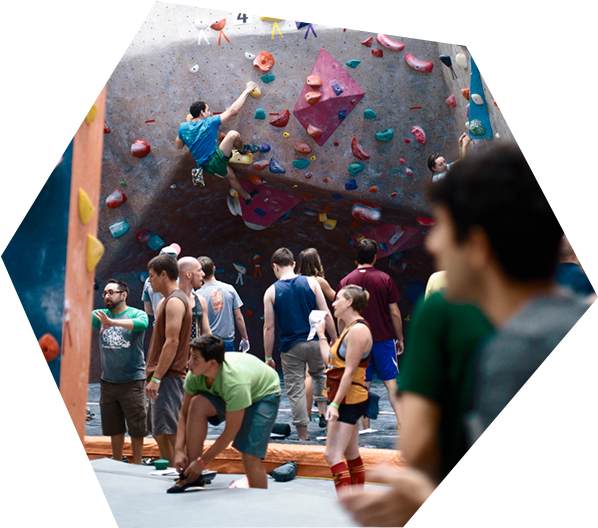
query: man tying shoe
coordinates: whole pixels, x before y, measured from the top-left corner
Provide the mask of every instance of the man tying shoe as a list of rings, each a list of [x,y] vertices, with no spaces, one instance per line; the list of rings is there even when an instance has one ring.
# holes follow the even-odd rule
[[[267,488],[267,475],[262,461],[266,454],[271,431],[277,415],[280,401],[280,385],[278,373],[253,355],[233,352],[225,353],[224,341],[216,335],[205,335],[190,341],[189,371],[184,384],[185,393],[179,417],[175,453],[175,466],[182,476],[167,493],[182,492],[191,487],[204,485],[203,470],[232,443],[234,448],[241,452],[243,464],[250,488]],[[217,440],[204,453],[204,445],[209,423],[216,425],[225,420],[225,429]]]
[[[253,82],[249,82],[246,88],[232,105],[220,115],[212,115],[207,104],[202,101],[195,101],[190,108],[191,120],[180,124],[178,134],[175,142],[177,149],[182,149],[187,145],[197,164],[197,168],[192,173],[194,185],[205,185],[203,179],[203,173],[216,175],[227,179],[234,190],[249,204],[252,197],[241,185],[232,169],[228,164],[234,149],[244,154],[244,145],[240,133],[234,130],[229,131],[219,145],[217,145],[219,127],[240,111],[248,96],[258,85]]]

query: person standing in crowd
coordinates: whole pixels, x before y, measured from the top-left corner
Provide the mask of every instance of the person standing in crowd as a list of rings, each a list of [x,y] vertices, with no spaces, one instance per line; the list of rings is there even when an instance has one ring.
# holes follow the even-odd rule
[[[164,254],[153,258],[148,264],[149,278],[154,291],[161,293],[164,297],[157,307],[156,320],[149,347],[147,359],[146,377],[147,381],[146,391],[149,401],[147,429],[154,437],[158,445],[161,458],[168,460],[170,466],[174,466],[174,452],[179,412],[182,404],[183,396],[183,387],[189,350],[188,347],[191,333],[192,313],[188,305],[187,296],[179,289],[177,282],[179,271],[177,260],[172,255]]]
[[[250,346],[247,331],[241,308],[243,303],[234,287],[215,278],[215,266],[213,260],[206,256],[200,256],[198,260],[204,273],[203,286],[196,292],[206,300],[208,309],[208,319],[212,334],[220,336],[224,340],[227,351],[235,351],[235,323],[241,335],[241,341],[239,347],[240,352],[249,352]]]
[[[332,367],[344,369],[336,394],[331,398],[327,413],[328,426],[324,456],[331,470],[337,492],[352,486],[363,488],[365,481],[365,468],[359,452],[359,419],[368,411],[369,395],[365,384],[366,368],[370,358],[373,342],[369,326],[360,315],[367,305],[369,297],[367,290],[358,286],[350,285],[341,288],[333,304],[335,317],[342,322],[344,329],[340,337],[330,346],[325,334],[325,322],[321,322],[316,327],[322,358],[327,365],[332,360]]]
[[[92,311],[92,327],[99,330],[100,359],[102,370],[100,384],[100,402],[102,429],[103,435],[110,436],[113,456],[115,460],[122,460],[126,429],[130,435],[134,464],[141,464],[144,439],[146,433],[145,366],[143,344],[145,332],[148,326],[148,317],[145,312],[126,305],[129,293],[128,285],[121,280],[109,279],[102,293],[106,308]]]
[[[308,341],[310,330],[309,315],[314,310],[325,312],[325,324],[330,336],[336,339],[337,333],[323,293],[315,278],[294,274],[295,262],[292,252],[287,248],[280,248],[272,254],[271,263],[277,281],[267,289],[264,298],[264,342],[265,360],[271,367],[275,366],[272,356],[275,342],[275,327],[277,321],[279,328],[279,343],[285,386],[290,402],[293,424],[296,428],[299,440],[303,441],[308,440],[307,426],[310,420],[306,405],[305,386],[305,373],[307,368],[314,383],[314,394],[322,394],[325,386],[325,365],[320,354],[318,342],[314,340]]]
[[[208,317],[207,302],[193,290],[201,288],[202,280],[204,275],[201,266],[196,258],[190,257],[183,257],[178,261],[179,271],[179,288],[184,292],[187,297],[188,305],[192,312],[192,316],[191,339],[211,333]]]
[[[397,418],[397,427],[400,426],[399,400],[397,395],[398,355],[402,354],[404,346],[401,314],[398,305],[400,298],[398,290],[393,280],[385,273],[375,268],[377,257],[378,246],[374,240],[365,238],[359,241],[356,248],[358,267],[340,281],[338,288],[352,284],[365,288],[370,295],[370,299],[363,313],[363,317],[370,325],[374,341],[371,358],[366,375],[366,387],[370,388],[375,368],[377,376],[384,384],[388,393],[389,400]],[[364,430],[369,428],[369,418],[363,417]],[[344,330],[339,322],[339,331]]]
[[[440,269],[446,270],[447,280],[446,299],[452,302],[468,302],[478,305],[495,330],[476,354],[471,410],[465,417],[467,445],[471,446],[484,432],[590,306],[578,296],[559,287],[555,280],[562,229],[521,151],[514,143],[491,148],[482,155],[472,155],[455,166],[445,178],[431,186],[430,193],[437,222],[428,235],[426,246]],[[340,501],[358,523],[367,526],[403,526],[436,488],[436,483],[426,474],[414,469],[403,472],[385,468],[371,475],[372,481],[389,484],[383,491],[370,491],[343,497]],[[526,237],[512,237],[521,224],[526,226]]]

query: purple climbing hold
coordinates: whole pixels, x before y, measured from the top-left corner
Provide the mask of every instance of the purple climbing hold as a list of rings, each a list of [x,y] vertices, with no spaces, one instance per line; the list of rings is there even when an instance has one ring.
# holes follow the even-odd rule
[[[309,25],[309,23],[296,21],[296,28],[299,29],[303,28],[304,27]]]
[[[353,190],[357,189],[357,184],[355,179],[352,179],[345,183],[345,189],[348,190]]]
[[[338,112],[339,118],[339,120],[342,120],[346,118],[347,112],[346,110],[342,110]]]
[[[343,94],[343,90],[336,80],[331,83],[331,86],[337,96],[339,96],[342,92]]]
[[[259,147],[259,148],[262,153],[266,153],[270,151],[271,150],[271,146],[268,143],[262,142]]]
[[[284,173],[287,171],[273,158],[272,157],[270,161],[269,168],[270,172],[275,173]]]

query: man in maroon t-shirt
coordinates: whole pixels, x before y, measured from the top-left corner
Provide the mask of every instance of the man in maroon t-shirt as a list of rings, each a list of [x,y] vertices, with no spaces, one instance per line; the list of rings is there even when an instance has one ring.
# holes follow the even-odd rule
[[[366,386],[370,387],[373,376],[374,368],[379,379],[383,381],[387,389],[390,402],[396,415],[399,425],[399,402],[397,394],[397,379],[398,371],[397,356],[403,352],[404,345],[401,314],[397,303],[400,299],[399,291],[390,276],[374,267],[378,247],[376,242],[371,239],[362,239],[357,246],[357,257],[358,267],[341,280],[336,291],[349,284],[357,285],[366,289],[370,296],[368,305],[362,313],[363,318],[370,324],[374,343],[372,350],[371,359],[366,372]],[[365,429],[369,428],[369,418],[363,417],[362,424]],[[344,329],[339,328],[339,333]]]

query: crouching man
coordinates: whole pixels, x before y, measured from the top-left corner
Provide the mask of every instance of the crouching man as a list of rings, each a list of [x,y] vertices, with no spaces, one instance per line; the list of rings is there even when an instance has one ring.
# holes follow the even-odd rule
[[[179,417],[175,451],[175,466],[182,476],[168,492],[175,493],[192,486],[200,486],[204,484],[202,473],[213,460],[233,442],[233,447],[241,452],[243,465],[250,487],[267,489],[267,475],[262,461],[266,454],[271,431],[277,416],[281,391],[278,373],[253,355],[233,352],[225,353],[224,341],[216,335],[205,335],[191,340],[190,347],[189,371],[184,384],[185,393]],[[217,440],[204,453],[204,445],[209,423],[217,425],[225,419],[225,429]]]

